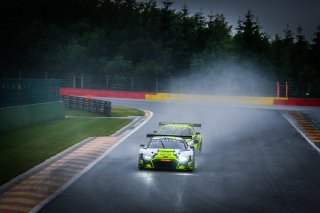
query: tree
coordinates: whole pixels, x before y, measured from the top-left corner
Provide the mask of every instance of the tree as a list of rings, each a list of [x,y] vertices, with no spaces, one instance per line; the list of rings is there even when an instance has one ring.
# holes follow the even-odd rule
[[[268,53],[269,43],[267,34],[261,32],[261,28],[262,28],[260,24],[251,11],[250,9],[242,20],[241,18],[238,22],[237,32],[234,37],[234,42],[236,53],[242,57],[240,58],[255,60],[261,60],[265,59]]]
[[[171,7],[174,2],[173,0],[164,0],[163,2],[164,10],[168,11],[171,10]]]
[[[167,0],[163,1],[164,8],[161,8],[160,20],[159,27],[160,28],[159,31],[160,32],[162,36],[161,38],[163,42],[166,46],[171,44],[172,40],[174,40],[177,24],[177,15],[175,14],[175,10],[172,10],[171,7],[172,3],[173,5],[173,1]]]
[[[146,31],[145,33],[149,34],[154,38],[159,38],[159,30],[158,32],[159,24],[159,10],[157,9],[157,5],[155,0],[149,0],[149,1],[144,3],[140,2],[139,7],[141,23],[141,25]]]
[[[285,81],[286,77],[287,79],[287,74],[285,64],[287,64],[285,61],[285,51],[284,51],[282,38],[277,34],[276,34],[274,39],[272,40],[271,45],[271,50],[272,48],[271,55],[271,62],[274,68],[274,71],[279,82],[280,81]]]
[[[105,71],[107,75],[120,75],[124,76],[132,70],[132,62],[128,60],[125,60],[123,56],[119,55],[117,55],[117,56],[108,62],[104,68]]]
[[[312,41],[311,48],[311,64],[314,78],[311,82],[311,95],[314,97],[320,97],[320,23],[317,27],[317,31],[315,32],[315,36]]]
[[[204,50],[205,48],[207,37],[206,32],[207,22],[206,24],[206,19],[204,16],[203,12],[201,10],[197,12],[191,17],[191,20],[194,27],[193,29],[196,37],[193,46],[194,53],[196,54]]]
[[[165,69],[161,64],[154,60],[150,59],[151,60],[146,60],[139,63],[135,66],[134,72],[134,76],[141,77],[141,76],[148,77],[159,78],[159,77],[163,78],[166,77],[166,73]]]
[[[72,39],[67,45],[65,48],[60,51],[57,57],[61,60],[64,72],[65,71],[71,73],[86,73],[90,72],[89,64],[87,62],[87,48],[79,43],[79,41],[75,39]]]
[[[209,51],[217,56],[223,55],[227,55],[230,50],[231,46],[231,31],[232,27],[226,20],[223,14],[217,14],[215,15],[210,15],[209,17],[207,33],[206,50]]]
[[[300,25],[297,29],[296,38],[295,37],[296,42],[294,44],[292,54],[292,62],[291,60],[292,68],[292,75],[293,79],[295,79],[297,83],[300,82],[307,82],[312,79],[311,78],[309,70],[310,69],[309,64],[309,57],[310,59],[309,52],[309,44],[306,39],[301,26]]]
[[[315,85],[319,85],[320,74],[320,25],[310,46],[304,35],[302,27],[298,28],[295,34],[287,27],[284,37],[277,36],[272,40],[262,29],[257,17],[249,10],[244,17],[239,19],[235,35],[231,26],[223,14],[210,15],[207,20],[202,11],[191,14],[186,3],[179,12],[172,8],[174,0],[164,0],[162,7],[158,7],[156,0],[141,1],[135,0],[34,0],[30,1],[20,0],[11,1],[3,0],[0,4],[0,22],[2,29],[0,44],[0,69],[4,72],[12,72],[16,73],[27,70],[31,72],[77,72],[97,74],[118,75],[118,80],[126,76],[136,77],[140,75],[154,77],[165,77],[182,76],[194,69],[202,77],[201,70],[220,70],[221,61],[232,61],[239,66],[260,65],[254,72],[264,72],[268,77],[272,74],[271,70],[276,72],[278,80],[297,82],[302,81],[311,83],[311,88]],[[238,75],[247,75],[239,71]]]
[[[185,4],[182,9],[181,12],[178,12],[177,21],[177,26],[175,30],[175,39],[174,50],[175,56],[174,54],[176,64],[179,70],[180,69],[186,69],[190,66],[188,62],[190,57],[192,56],[193,46],[196,37],[194,29],[194,23],[189,15],[189,11],[187,5]]]
[[[311,56],[312,65],[315,70],[317,74],[317,78],[320,78],[320,23],[317,27],[317,30],[314,35],[316,35],[315,36],[312,41],[311,48],[312,58]]]

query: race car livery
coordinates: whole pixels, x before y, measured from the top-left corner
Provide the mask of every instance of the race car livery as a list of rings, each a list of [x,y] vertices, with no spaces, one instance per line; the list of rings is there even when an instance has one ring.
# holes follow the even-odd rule
[[[199,154],[202,150],[203,145],[202,142],[202,136],[200,132],[196,132],[194,128],[197,127],[201,127],[201,124],[189,123],[180,123],[164,122],[160,122],[158,131],[155,131],[155,133],[160,134],[174,135],[177,136],[182,135],[187,136],[191,136],[191,138],[187,139],[186,140],[189,146],[194,146],[194,148]]]
[[[195,165],[194,150],[194,146],[188,146],[184,138],[192,138],[189,136],[181,136],[179,137],[168,135],[149,134],[146,136],[150,139],[147,145],[140,145],[139,153],[138,168],[141,169],[167,169],[182,170],[193,171]]]

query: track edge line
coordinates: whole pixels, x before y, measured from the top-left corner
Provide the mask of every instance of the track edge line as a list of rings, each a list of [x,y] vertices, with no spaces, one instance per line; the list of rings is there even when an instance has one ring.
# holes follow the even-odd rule
[[[320,154],[320,150],[306,135],[296,126],[284,112],[282,112],[282,114],[286,119],[299,133],[316,151]]]
[[[64,191],[72,184],[83,175],[88,171],[96,164],[100,161],[106,156],[115,148],[124,141],[130,136],[138,130],[150,120],[153,116],[153,112],[149,111],[146,111],[150,113],[150,116],[146,118],[143,122],[136,127],[130,132],[124,136],[120,138],[120,140],[107,150],[101,156],[91,163],[85,168],[77,175],[75,176],[66,183],[55,192],[47,198],[34,207],[33,207],[29,213],[35,213],[42,209],[45,206],[52,200],[55,198]]]

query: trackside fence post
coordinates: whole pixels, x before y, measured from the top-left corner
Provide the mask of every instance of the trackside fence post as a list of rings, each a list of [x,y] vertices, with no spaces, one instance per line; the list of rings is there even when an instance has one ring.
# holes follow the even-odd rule
[[[133,91],[134,83],[133,77],[131,77],[131,91]]]
[[[82,73],[81,76],[81,89],[83,89],[84,77]]]
[[[158,85],[159,81],[158,83],[158,78],[156,78],[156,85],[155,92],[158,93]]]
[[[106,76],[106,88],[108,91],[109,84],[108,86],[109,82],[109,78],[107,74]]]
[[[74,72],[73,75],[73,88],[76,88],[76,77]]]

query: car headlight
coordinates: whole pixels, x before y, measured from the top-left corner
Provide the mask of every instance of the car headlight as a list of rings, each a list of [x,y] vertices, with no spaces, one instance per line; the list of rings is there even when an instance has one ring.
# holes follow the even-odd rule
[[[188,161],[188,158],[184,156],[179,156],[178,160],[180,161],[178,162],[184,162]]]
[[[144,160],[151,160],[152,158],[152,156],[146,155],[143,156]]]

